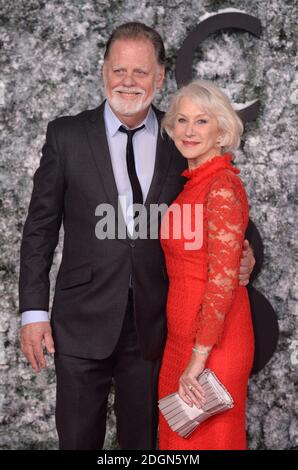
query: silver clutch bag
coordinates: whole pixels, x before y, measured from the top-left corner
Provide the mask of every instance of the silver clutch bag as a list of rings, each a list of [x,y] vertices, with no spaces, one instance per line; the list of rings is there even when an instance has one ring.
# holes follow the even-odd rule
[[[181,437],[186,438],[204,421],[210,417],[216,414],[232,408],[234,405],[233,399],[223,384],[219,381],[214,372],[209,369],[205,369],[197,379],[198,383],[203,387],[205,393],[206,403],[200,409],[195,406],[191,407],[184,402],[179,396],[177,392],[160,399],[158,405],[161,412],[164,416],[172,430],[178,433]]]

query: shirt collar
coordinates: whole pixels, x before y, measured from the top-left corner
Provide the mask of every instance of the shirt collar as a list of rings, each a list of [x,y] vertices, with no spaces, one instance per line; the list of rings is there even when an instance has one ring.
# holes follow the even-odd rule
[[[115,114],[112,110],[107,100],[106,100],[105,104],[104,113],[104,117],[106,128],[110,136],[113,137],[116,133],[121,125],[124,125]],[[157,119],[153,110],[150,105],[147,115],[144,120],[140,123],[138,127],[144,124],[147,131],[155,136],[156,130]]]

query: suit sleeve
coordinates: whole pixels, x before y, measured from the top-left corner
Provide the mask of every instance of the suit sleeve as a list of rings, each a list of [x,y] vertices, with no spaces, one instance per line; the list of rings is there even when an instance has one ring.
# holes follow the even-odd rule
[[[58,242],[63,212],[64,186],[64,175],[61,158],[57,145],[54,123],[50,122],[47,128],[46,141],[42,149],[42,155],[39,167],[35,173],[33,180],[33,189],[27,217],[24,227],[21,246],[20,261],[19,294],[20,312],[28,310],[49,310],[49,293],[50,289],[49,274],[53,259],[54,252]]]
[[[253,251],[255,260],[255,264],[252,272],[250,276],[250,283],[255,279],[260,272],[263,264],[264,259],[263,246],[260,236],[252,220],[249,220],[247,229],[245,234],[245,238],[249,243]]]

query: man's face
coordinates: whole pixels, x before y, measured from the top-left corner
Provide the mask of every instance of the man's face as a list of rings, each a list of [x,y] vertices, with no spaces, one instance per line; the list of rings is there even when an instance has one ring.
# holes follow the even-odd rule
[[[111,47],[108,58],[105,60],[103,68],[103,76],[106,95],[110,105],[119,117],[139,115],[141,117],[145,116],[157,90],[162,86],[164,75],[164,67],[158,64],[153,46],[149,40],[143,39],[131,40],[117,40]]]

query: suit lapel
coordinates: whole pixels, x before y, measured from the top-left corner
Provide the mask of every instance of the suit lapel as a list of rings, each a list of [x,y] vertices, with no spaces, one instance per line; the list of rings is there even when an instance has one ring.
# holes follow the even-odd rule
[[[99,107],[93,110],[86,121],[86,129],[93,159],[95,163],[101,182],[104,188],[110,203],[115,208],[116,220],[116,228],[118,225],[118,218],[121,218],[120,222],[124,228],[125,227],[125,223],[121,209],[118,212],[118,192],[114,176],[106,133],[103,111],[104,113],[104,102]]]
[[[86,127],[89,143],[91,150],[92,156],[99,174],[100,178],[110,202],[112,204],[117,208],[118,195],[116,183],[114,177],[108,144],[107,139],[103,115],[104,103],[92,111],[86,121]]]
[[[161,192],[163,184],[167,175],[173,153],[173,144],[170,140],[166,133],[162,137],[160,131],[160,123],[164,113],[163,113],[153,106],[154,111],[158,120],[158,134],[156,152],[155,165],[153,177],[145,203],[145,207],[148,209],[150,205],[158,202],[159,196]]]

